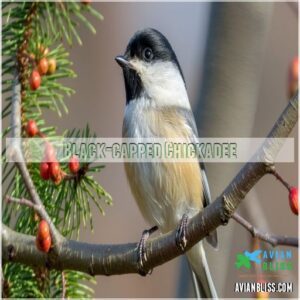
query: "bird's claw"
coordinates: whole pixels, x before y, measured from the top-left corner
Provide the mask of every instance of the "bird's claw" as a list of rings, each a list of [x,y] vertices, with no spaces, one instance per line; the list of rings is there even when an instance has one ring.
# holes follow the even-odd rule
[[[138,262],[137,260],[138,266],[138,271],[141,276],[145,276],[152,273],[152,270],[146,272],[145,270],[144,272],[144,265],[147,261],[146,249],[146,242],[150,235],[158,229],[158,228],[156,225],[148,230],[144,230],[142,234],[142,236],[138,244],[137,250],[138,256]]]
[[[175,241],[177,246],[181,249],[182,252],[184,252],[187,244],[186,233],[187,224],[188,220],[188,215],[186,214],[184,214],[181,220],[177,230],[176,235]]]

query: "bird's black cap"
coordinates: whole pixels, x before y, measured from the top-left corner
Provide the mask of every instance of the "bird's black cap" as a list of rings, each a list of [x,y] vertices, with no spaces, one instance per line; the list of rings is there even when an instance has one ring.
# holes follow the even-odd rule
[[[169,42],[163,34],[156,30],[151,28],[146,28],[135,33],[131,39],[126,49],[125,56],[129,59],[135,56],[142,60],[146,59],[143,56],[143,51],[148,48],[152,50],[153,55],[152,62],[159,61],[169,61],[175,63],[180,70],[180,67],[176,56]]]
[[[143,88],[141,80],[136,72],[131,68],[129,63],[130,59],[136,58],[144,61],[151,64],[160,61],[165,61],[175,63],[180,72],[183,79],[183,76],[180,65],[174,52],[170,44],[164,35],[158,31],[151,28],[147,28],[136,32],[129,42],[126,49],[124,56],[117,56],[116,60],[123,69],[124,75],[127,103],[131,100],[137,98],[141,95]]]

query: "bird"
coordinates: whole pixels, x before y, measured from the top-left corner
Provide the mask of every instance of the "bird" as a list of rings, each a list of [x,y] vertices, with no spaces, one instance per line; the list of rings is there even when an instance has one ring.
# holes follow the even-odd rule
[[[146,28],[136,32],[129,41],[124,54],[115,57],[116,62],[121,66],[123,73],[126,97],[126,103],[123,121],[122,136],[126,138],[140,139],[163,138],[180,138],[189,143],[198,141],[198,133],[193,113],[190,105],[183,73],[174,50],[165,36],[157,30],[152,28]],[[189,219],[211,203],[211,196],[203,162],[196,160],[191,162],[125,162],[125,170],[131,191],[143,216],[149,224],[154,225],[154,231],[157,227],[164,234],[178,227],[178,239],[177,244],[184,249],[185,243],[185,227]],[[195,280],[197,293],[200,297],[217,298],[217,294],[207,261],[202,240],[186,252]],[[207,240],[213,247],[217,248],[217,234],[215,230],[207,236]],[[141,247],[151,231],[144,231],[145,237],[141,239]],[[143,249],[141,248],[141,259],[143,259]]]

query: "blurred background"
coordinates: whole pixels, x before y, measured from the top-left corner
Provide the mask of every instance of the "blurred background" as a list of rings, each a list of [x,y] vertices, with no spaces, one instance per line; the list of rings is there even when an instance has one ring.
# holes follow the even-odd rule
[[[94,35],[84,28],[80,29],[84,46],[71,48],[71,58],[78,76],[67,83],[77,91],[68,102],[69,114],[61,119],[50,112],[46,112],[47,123],[58,127],[58,133],[75,127],[82,128],[88,123],[98,137],[120,137],[125,103],[125,93],[121,70],[114,60],[115,56],[123,53],[130,37],[140,28],[155,27],[167,37],[176,53],[185,76],[188,93],[195,115],[201,136],[222,137],[265,137],[288,102],[287,85],[288,66],[298,52],[298,13],[297,3],[203,3],[91,3],[105,16],[103,21],[94,23],[98,33]],[[143,230],[148,227],[138,210],[128,186],[122,164],[106,164],[98,179],[113,198],[114,206],[106,208],[106,217],[94,213],[95,231],[82,230],[79,240],[96,243],[122,243],[139,241]],[[178,258],[155,269],[150,276],[129,275],[105,277],[98,275],[95,297],[188,297],[193,295],[185,260]],[[288,196],[285,188],[270,176],[265,176],[248,195],[238,211],[243,216],[261,229],[274,233],[297,236],[297,218],[291,212],[288,205]],[[252,240],[250,234],[231,220],[228,225],[218,229],[219,237],[219,251],[214,251],[207,247],[209,261],[220,297],[255,297],[255,294],[234,294],[234,283],[255,280],[253,276],[246,277],[243,272],[235,269],[234,264],[237,253],[252,249]],[[240,168],[241,164],[207,164],[208,176],[213,199],[219,195]],[[283,297],[296,297],[298,292],[297,251],[293,250],[293,271],[278,272],[266,275],[266,280],[289,281],[294,282],[294,292]],[[295,164],[278,164],[278,171],[290,184],[297,185],[297,156]],[[296,128],[291,136],[297,138]],[[272,297],[280,296],[272,293]]]

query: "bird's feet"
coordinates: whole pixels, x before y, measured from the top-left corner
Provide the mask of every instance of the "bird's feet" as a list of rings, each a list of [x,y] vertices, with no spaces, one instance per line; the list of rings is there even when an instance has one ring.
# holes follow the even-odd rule
[[[176,237],[175,240],[176,244],[181,250],[183,252],[185,251],[186,243],[187,245],[186,233],[186,229],[188,221],[188,219],[189,219],[187,214],[184,214],[179,225],[176,233]]]
[[[142,234],[142,236],[138,244],[137,250],[138,254],[138,271],[140,275],[145,276],[152,272],[145,272],[144,269],[144,263],[147,262],[146,247],[145,247],[147,239],[148,239],[151,234],[155,232],[158,228],[156,225],[148,230],[144,230]]]

